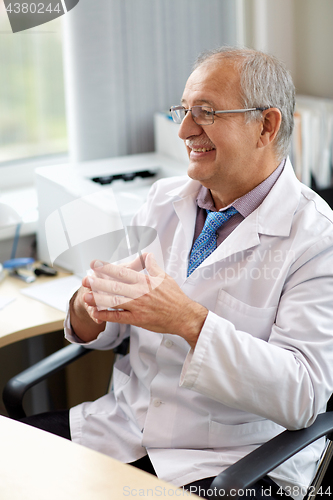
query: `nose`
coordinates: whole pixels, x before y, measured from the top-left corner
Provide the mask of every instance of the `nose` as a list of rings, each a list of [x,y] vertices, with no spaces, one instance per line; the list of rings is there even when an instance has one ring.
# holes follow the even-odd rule
[[[193,136],[200,135],[203,131],[202,127],[194,122],[192,115],[192,114],[189,110],[185,116],[185,117],[180,125],[178,132],[178,136],[183,140],[185,140],[190,137]]]

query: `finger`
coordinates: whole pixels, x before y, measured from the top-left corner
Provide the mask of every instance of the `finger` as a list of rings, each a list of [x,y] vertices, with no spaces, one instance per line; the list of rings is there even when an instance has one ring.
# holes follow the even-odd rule
[[[94,269],[96,275],[106,275],[106,277],[114,280],[123,282],[131,284],[135,284],[143,281],[143,275],[137,271],[133,270],[129,267],[107,263],[103,264],[104,265],[99,265],[100,261],[97,261],[97,265]],[[96,260],[92,264],[96,265]]]
[[[86,305],[87,304],[89,306],[96,306],[96,305],[93,294],[92,292],[88,292],[83,295],[83,299]]]
[[[90,284],[87,278],[90,276],[86,276],[82,279],[81,284],[81,285],[83,288],[87,288],[90,289]]]
[[[101,278],[108,279],[113,279],[108,274],[104,272],[104,271],[110,263],[98,260],[94,260],[90,263],[91,271],[88,272],[87,277],[92,276],[97,276]]]
[[[142,271],[145,267],[145,261],[147,255],[148,255],[145,251],[145,253],[138,255],[133,261],[124,263],[125,264],[116,264],[133,270],[138,272]],[[95,260],[90,263],[91,268],[96,272],[103,273],[104,269],[103,268],[109,264],[111,263],[103,261],[97,260]]]
[[[95,292],[96,293],[91,293],[85,294],[84,300],[88,305],[96,307],[99,309],[106,309],[110,308],[125,307],[123,305],[133,300],[129,298],[117,295],[111,295],[99,293]]]
[[[159,276],[162,274],[164,275],[164,272],[158,265],[153,254],[149,253],[146,258],[145,262],[146,268],[150,276],[154,277]]]
[[[146,253],[144,253],[137,256],[134,260],[128,263],[124,264],[124,266],[129,268],[138,272],[142,271],[145,267],[145,263],[146,257],[148,254]]]
[[[90,264],[91,269],[97,269],[104,266],[109,264],[109,262],[107,262],[99,260],[95,259],[97,260],[93,260]]]
[[[84,306],[86,310],[89,315],[90,318],[97,324],[101,324],[103,321],[94,317],[94,311],[98,309],[97,308],[90,306],[86,303],[84,303]]]
[[[132,318],[132,313],[128,311],[110,311],[104,310],[100,311],[96,310],[94,312],[94,318],[102,323],[106,321],[107,322],[111,322],[125,324],[132,324],[133,316]]]
[[[82,286],[85,288],[91,289],[90,281],[89,280],[89,276],[85,276],[82,280]]]
[[[148,280],[150,289],[152,290],[159,286],[162,283],[166,276],[166,274],[158,265],[153,254],[151,253],[147,255],[146,262],[146,268],[148,272],[148,276],[146,276],[147,280]]]
[[[109,295],[120,295],[132,299],[137,298],[149,292],[147,282],[143,276],[142,283],[134,284],[129,284],[113,280],[108,280],[90,277],[88,277],[89,284],[91,289],[93,293],[98,292],[96,293],[103,292]]]

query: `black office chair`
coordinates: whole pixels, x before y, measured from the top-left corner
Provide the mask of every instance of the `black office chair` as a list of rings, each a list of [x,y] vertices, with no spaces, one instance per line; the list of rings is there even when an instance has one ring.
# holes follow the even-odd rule
[[[238,498],[236,491],[240,493],[240,497],[248,489],[256,482],[302,449],[323,436],[327,436],[327,445],[325,451],[318,467],[316,475],[308,490],[307,499],[313,500],[318,492],[320,500],[329,499],[333,494],[332,467],[331,460],[333,452],[333,395],[327,404],[327,412],[318,416],[316,420],[309,428],[295,431],[285,431],[264,444],[218,475],[212,483],[211,488],[215,493],[211,498],[230,497],[234,500]],[[23,397],[27,390],[91,351],[83,346],[72,344],[52,354],[43,360],[14,377],[6,385],[3,392],[3,400],[8,414],[11,418],[18,419],[25,417],[25,413],[22,404]],[[117,357],[126,354],[128,347],[128,339],[114,350]]]

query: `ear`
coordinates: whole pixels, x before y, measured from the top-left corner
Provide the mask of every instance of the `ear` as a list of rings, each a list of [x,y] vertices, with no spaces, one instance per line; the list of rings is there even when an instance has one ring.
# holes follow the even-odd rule
[[[273,142],[279,130],[281,124],[282,116],[280,110],[277,108],[270,108],[263,111],[263,119],[261,125],[261,129],[259,138],[257,144],[259,148],[265,147]]]

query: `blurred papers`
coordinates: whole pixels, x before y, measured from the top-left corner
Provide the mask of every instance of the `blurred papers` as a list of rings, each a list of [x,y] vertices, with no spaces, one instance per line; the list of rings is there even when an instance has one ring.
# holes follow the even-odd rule
[[[73,294],[81,285],[81,279],[74,275],[67,277],[58,279],[39,285],[34,285],[28,288],[21,289],[21,293],[44,303],[62,311],[66,313],[66,308],[69,300]]]
[[[310,186],[314,179],[317,188],[322,189],[329,187],[332,183],[333,155],[333,100],[299,95],[296,99],[295,124],[292,140],[290,156],[297,176],[302,182]]]
[[[12,297],[0,296],[0,311],[6,307],[9,304],[16,299],[14,298],[16,297]]]

